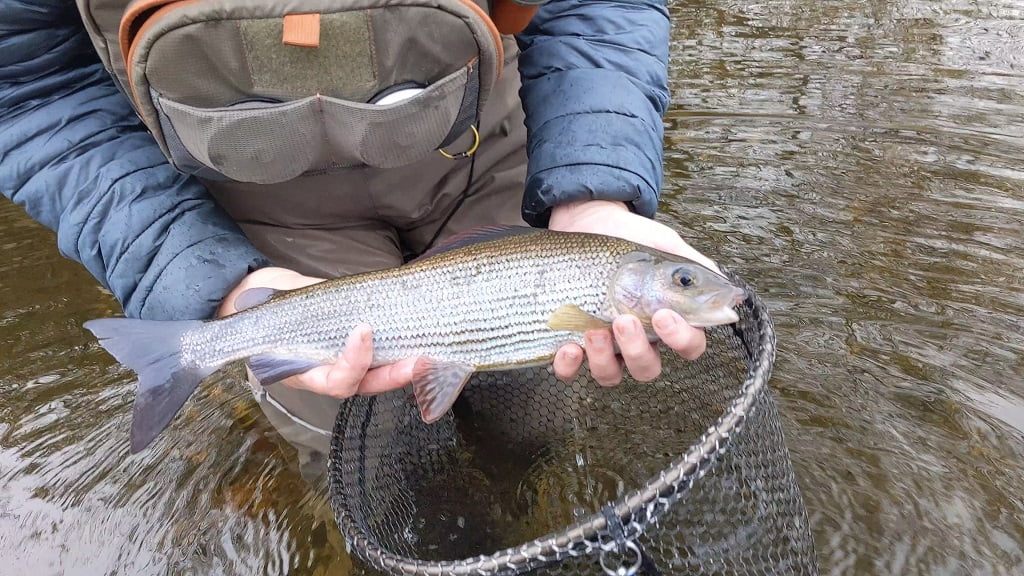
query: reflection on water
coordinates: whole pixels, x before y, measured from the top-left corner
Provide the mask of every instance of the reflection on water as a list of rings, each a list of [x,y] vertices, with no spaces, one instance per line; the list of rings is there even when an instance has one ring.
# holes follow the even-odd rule
[[[1008,3],[771,3],[754,8],[717,3],[715,8],[679,8],[676,19],[695,23],[686,30],[677,27],[673,78],[676,107],[670,115],[666,216],[682,224],[700,246],[718,251],[768,301],[779,330],[780,349],[775,378],[795,465],[805,493],[824,574],[1023,574],[1024,408],[1024,255],[1024,172],[1020,171],[1024,131],[1018,122],[1024,95],[1024,11]]]
[[[779,332],[780,350],[773,381],[808,510],[823,574],[1024,574],[1024,192],[1024,9],[1011,2],[795,2],[673,2],[672,105],[666,121],[666,178],[662,217],[748,281],[769,304]],[[7,565],[41,573],[347,574],[350,565],[321,491],[309,489],[298,476],[297,465],[232,374],[203,392],[155,449],[129,458],[125,441],[134,381],[80,329],[84,320],[116,313],[116,306],[81,269],[57,256],[51,236],[5,202],[0,208],[0,499],[0,551]]]

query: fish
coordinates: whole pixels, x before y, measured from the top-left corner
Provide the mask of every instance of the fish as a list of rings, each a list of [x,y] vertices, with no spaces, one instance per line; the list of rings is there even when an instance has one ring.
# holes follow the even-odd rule
[[[653,314],[664,307],[676,311],[692,326],[705,327],[736,322],[745,292],[721,274],[687,258],[608,235],[517,226],[481,227],[458,234],[401,266],[330,279],[295,290],[248,289],[236,298],[236,312],[222,318],[199,320],[153,320],[118,317],[94,319],[83,323],[106,351],[138,376],[130,434],[130,452],[142,451],[166,429],[203,380],[234,361],[246,361],[254,376],[266,385],[334,361],[341,356],[347,335],[361,322],[372,326],[373,368],[415,356],[411,389],[424,423],[436,422],[450,409],[473,373],[551,364],[558,348],[571,342],[583,346],[584,332],[609,327],[616,316],[630,313],[640,319],[652,344],[659,340],[650,323]]]

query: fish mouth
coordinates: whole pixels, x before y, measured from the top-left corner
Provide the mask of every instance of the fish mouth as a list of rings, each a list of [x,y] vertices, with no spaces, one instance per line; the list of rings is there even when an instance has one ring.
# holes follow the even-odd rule
[[[744,289],[739,287],[733,286],[732,290],[733,290],[732,298],[733,300],[733,306],[738,306],[742,304],[747,298],[747,291]]]
[[[695,327],[706,327],[733,323],[739,321],[739,313],[734,309],[745,301],[747,294],[746,290],[733,286],[711,294],[703,300],[699,308],[700,313],[688,323]]]
[[[712,294],[705,300],[704,305],[712,309],[729,308],[733,308],[741,304],[746,300],[747,292],[742,288],[731,286],[728,289],[719,291]]]

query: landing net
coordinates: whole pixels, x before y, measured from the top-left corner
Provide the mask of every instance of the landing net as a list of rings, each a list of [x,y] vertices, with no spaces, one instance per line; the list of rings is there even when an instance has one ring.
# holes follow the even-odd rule
[[[344,404],[336,421],[329,472],[332,508],[352,553],[365,563],[356,568],[357,574],[429,575],[582,574],[715,575],[818,574],[805,509],[792,469],[777,409],[768,386],[775,355],[774,326],[759,297],[732,273],[731,280],[749,291],[737,324],[706,329],[708,350],[694,363],[664,350],[662,379],[644,384],[627,379],[615,388],[598,387],[584,370],[572,384],[557,380],[549,368],[475,374],[451,413],[435,424],[423,424],[413,401],[401,394],[356,398]]]

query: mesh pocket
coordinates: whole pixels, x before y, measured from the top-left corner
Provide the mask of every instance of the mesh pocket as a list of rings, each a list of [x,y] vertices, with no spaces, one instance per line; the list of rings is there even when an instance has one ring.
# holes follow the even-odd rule
[[[172,160],[179,169],[190,164],[192,159],[236,181],[263,183],[279,182],[299,176],[316,165],[320,156],[317,149],[323,141],[322,126],[315,121],[318,116],[318,98],[312,97],[288,103],[253,105],[212,109],[201,109],[173,102],[155,94],[154,100],[161,111],[161,126],[166,138],[179,140],[185,150],[170,149]],[[183,155],[187,151],[190,157]]]
[[[477,102],[471,80],[477,69],[469,65],[434,83],[413,98],[386,106],[351,102],[324,96],[313,96],[286,103],[246,103],[236,106],[204,109],[175,102],[157,93],[153,93],[165,139],[181,146],[168,146],[172,161],[182,170],[200,164],[236,181],[262,183],[283,182],[310,172],[362,165],[384,168],[398,167],[421,159],[436,149],[452,131],[467,128],[459,123],[463,108],[475,109]]]

